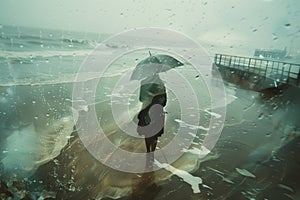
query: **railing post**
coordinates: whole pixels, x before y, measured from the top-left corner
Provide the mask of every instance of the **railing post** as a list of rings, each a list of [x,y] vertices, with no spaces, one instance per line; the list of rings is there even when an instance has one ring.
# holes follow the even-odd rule
[[[214,63],[217,64],[217,54],[215,54],[214,59]]]
[[[290,78],[291,64],[289,64],[289,68],[287,78],[288,76],[287,80],[287,83],[289,83]]]
[[[267,63],[264,74],[264,77],[268,76],[267,75],[267,70],[269,66],[268,64],[269,62],[268,60]]]
[[[285,63],[282,63],[281,77],[281,82],[283,80],[284,72]]]
[[[297,87],[300,81],[300,67],[298,66],[299,67],[298,70],[297,83]]]
[[[248,63],[248,67],[250,67],[252,58],[250,58]]]

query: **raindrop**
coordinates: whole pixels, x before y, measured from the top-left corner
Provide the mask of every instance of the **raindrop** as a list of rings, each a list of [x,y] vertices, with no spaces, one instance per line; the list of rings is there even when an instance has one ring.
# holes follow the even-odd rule
[[[259,121],[260,120],[264,118],[264,113],[260,113],[258,117]]]
[[[272,34],[273,39],[274,41],[278,39],[278,37],[274,34]]]
[[[266,17],[262,20],[268,20],[269,18],[270,17]]]
[[[32,104],[35,104],[37,102],[34,100],[33,99]]]
[[[38,117],[36,116],[33,118],[36,120],[38,120]]]
[[[45,62],[48,63],[49,63],[49,59],[46,59]]]
[[[59,161],[56,159],[55,159],[52,161],[56,164],[54,165],[59,165]]]
[[[46,113],[46,117],[49,117],[51,115],[48,113]]]
[[[256,32],[257,32],[257,29],[254,29],[251,31]]]
[[[23,48],[24,46],[22,44],[18,47]]]
[[[75,173],[75,166],[72,166],[71,171],[73,173]]]
[[[286,23],[285,26],[286,27],[290,27],[292,25],[290,23]]]
[[[74,192],[76,188],[74,186],[70,186],[69,188],[69,192],[70,191]]]
[[[266,135],[266,137],[270,137],[271,136],[271,132],[267,132]]]

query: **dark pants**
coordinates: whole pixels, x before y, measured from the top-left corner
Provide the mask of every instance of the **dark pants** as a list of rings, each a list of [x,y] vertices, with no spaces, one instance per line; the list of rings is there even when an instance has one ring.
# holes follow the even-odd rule
[[[145,140],[147,152],[154,152],[157,144],[158,137],[157,136],[154,136],[150,137],[145,137]]]

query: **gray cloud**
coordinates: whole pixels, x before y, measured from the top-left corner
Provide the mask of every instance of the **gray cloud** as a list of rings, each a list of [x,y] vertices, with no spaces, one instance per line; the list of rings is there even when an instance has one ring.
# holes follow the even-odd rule
[[[295,42],[294,47],[300,46],[299,32],[300,28],[298,21],[300,18],[300,1],[296,0],[255,0],[249,1],[245,0],[195,1],[190,0],[182,1],[166,0],[162,1],[156,0],[151,1],[131,0],[112,0],[108,1],[98,0],[81,1],[67,0],[63,1],[57,0],[48,1],[29,0],[25,1],[1,1],[0,6],[0,23],[8,25],[27,26],[84,31],[94,32],[117,33],[124,30],[139,27],[151,27],[151,26],[168,28],[183,32],[207,46],[212,46],[212,51],[222,50],[227,52],[242,51],[239,53],[246,54],[250,49],[259,48],[280,48],[289,47],[292,41]],[[295,47],[292,51],[299,51]]]

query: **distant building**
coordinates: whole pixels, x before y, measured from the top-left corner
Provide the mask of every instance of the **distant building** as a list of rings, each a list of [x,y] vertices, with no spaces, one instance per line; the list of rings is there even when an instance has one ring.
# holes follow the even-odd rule
[[[254,56],[262,58],[266,58],[279,59],[284,59],[286,57],[287,53],[287,49],[286,48],[283,50],[276,49],[272,50],[267,50],[259,49],[255,49]]]

